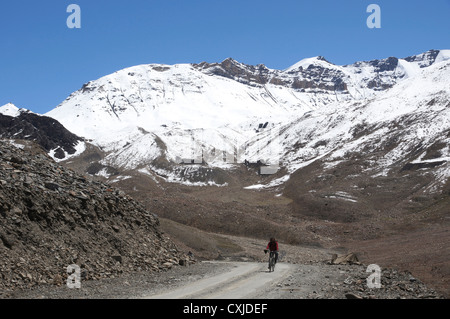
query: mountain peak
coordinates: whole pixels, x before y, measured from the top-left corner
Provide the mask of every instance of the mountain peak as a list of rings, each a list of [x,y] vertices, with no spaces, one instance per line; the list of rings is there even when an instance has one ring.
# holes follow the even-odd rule
[[[331,64],[327,59],[326,61],[326,58],[322,56],[317,56],[316,59],[320,61],[324,61]]]
[[[14,104],[10,103],[7,104],[0,107],[0,114],[11,116],[15,117],[20,115],[20,109],[15,106]]]
[[[327,60],[322,56],[315,56],[317,57],[306,58],[301,60],[285,70],[286,71],[292,71],[297,70],[301,68],[303,69],[307,69],[310,65],[324,66],[329,67],[330,65],[334,65]]]
[[[225,59],[221,62],[221,64],[224,63],[231,63],[240,64],[238,61],[230,57],[229,57]]]

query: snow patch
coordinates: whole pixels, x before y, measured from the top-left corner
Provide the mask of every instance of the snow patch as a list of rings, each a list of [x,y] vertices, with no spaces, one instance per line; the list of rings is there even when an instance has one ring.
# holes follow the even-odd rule
[[[59,163],[60,162],[65,161],[78,156],[82,154],[86,149],[86,145],[85,142],[81,141],[80,140],[76,146],[74,146],[74,147],[76,151],[72,154],[67,153],[69,152],[64,151],[65,156],[63,157],[65,158],[61,159],[55,157],[55,153],[57,149],[50,150],[49,155],[51,157],[57,162]]]

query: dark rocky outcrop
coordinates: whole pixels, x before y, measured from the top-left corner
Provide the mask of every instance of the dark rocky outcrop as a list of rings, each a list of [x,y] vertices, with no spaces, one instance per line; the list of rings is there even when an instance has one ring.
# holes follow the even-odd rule
[[[421,68],[427,67],[433,64],[435,61],[437,57],[440,52],[439,50],[430,50],[421,54],[408,57],[404,58],[407,62],[419,62]]]
[[[75,146],[83,139],[69,131],[55,119],[30,112],[22,112],[16,117],[0,114],[0,138],[17,139],[22,139],[34,141],[42,147],[48,152],[54,149],[55,153],[54,156],[59,159],[65,159],[66,153],[70,155],[76,152]]]
[[[220,63],[209,63],[203,62],[199,64],[194,64],[193,66],[198,69],[205,71],[207,73],[232,79],[245,84],[262,85],[266,84],[269,80],[269,76],[271,72],[268,68],[261,64],[256,66],[248,65],[243,64],[238,62],[231,58],[229,58]]]
[[[208,74],[220,76],[235,80],[241,83],[254,86],[260,86],[268,83],[288,87],[301,91],[307,90],[315,92],[347,92],[348,88],[346,81],[348,81],[346,74],[339,70],[322,56],[319,56],[314,59],[325,63],[311,64],[307,67],[301,67],[285,70],[268,69],[265,65],[261,64],[254,66],[241,63],[231,58],[228,58],[220,63],[211,63],[203,62],[199,64],[193,64],[193,67],[198,69]],[[399,63],[399,59],[395,57],[390,57],[385,59],[378,59],[367,61],[355,62],[354,64],[342,66],[344,68],[351,69],[355,69],[357,73],[361,73],[364,68],[370,68],[371,75],[362,82],[361,85],[373,90],[378,91],[386,90],[394,86],[398,79],[405,77],[404,73],[397,71]],[[421,54],[404,58],[407,62],[416,62],[423,68],[432,65],[435,61],[439,53],[439,50],[431,50]],[[384,78],[379,78],[381,74]]]
[[[261,64],[255,66],[243,64],[236,61],[233,59],[229,58],[220,63],[209,63],[203,62],[199,64],[195,64],[192,66],[209,74],[225,77],[247,85],[260,86],[268,83],[278,85],[291,87],[298,90],[305,89],[317,89],[333,91],[346,91],[347,87],[344,81],[345,74],[332,68],[328,68],[312,65],[304,69],[301,67],[297,70],[287,72],[279,70],[272,70]],[[329,63],[331,67],[333,65],[327,61],[322,57],[316,59]]]

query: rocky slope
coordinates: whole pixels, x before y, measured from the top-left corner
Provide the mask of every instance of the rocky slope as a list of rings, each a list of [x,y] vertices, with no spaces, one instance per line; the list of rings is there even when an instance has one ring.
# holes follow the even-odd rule
[[[69,265],[76,264],[81,267],[82,280],[105,278],[110,278],[133,271],[161,271],[183,262],[184,258],[175,245],[160,230],[158,218],[126,194],[105,184],[91,181],[69,169],[63,167],[56,163],[37,145],[26,141],[13,143],[0,139],[0,291],[5,292],[20,288],[27,288],[38,285],[52,284],[63,285],[68,275],[65,271]]]

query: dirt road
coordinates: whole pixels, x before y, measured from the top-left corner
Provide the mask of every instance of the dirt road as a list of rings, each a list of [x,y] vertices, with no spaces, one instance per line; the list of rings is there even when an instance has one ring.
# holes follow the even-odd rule
[[[217,270],[195,280],[185,280],[176,285],[161,287],[140,296],[145,299],[288,299],[347,298],[351,295],[355,298],[438,298],[437,294],[425,286],[407,272],[403,273],[393,269],[384,268],[381,275],[382,289],[369,289],[366,279],[369,275],[364,265],[329,265],[325,263],[297,264],[282,262],[278,263],[274,272],[268,272],[267,263],[255,262],[215,262],[205,262]]]
[[[409,273],[386,268],[382,268],[381,279],[382,288],[378,289],[369,289],[366,280],[369,275],[366,271],[367,266],[361,265],[332,265],[322,262],[317,262],[306,264],[300,263],[296,264],[282,261],[277,264],[275,272],[269,273],[266,262],[218,261],[204,261],[185,267],[177,267],[167,271],[151,273],[145,272],[129,274],[117,278],[94,281],[82,281],[81,289],[69,289],[66,285],[56,286],[42,286],[29,290],[15,292],[2,298],[25,299],[181,299],[339,299],[347,298],[348,294],[361,298],[396,299],[424,298],[428,299],[441,298],[436,292],[430,289]]]
[[[280,282],[288,276],[295,269],[295,265],[284,263],[278,263],[274,272],[269,272],[267,268],[267,264],[250,262],[228,262],[231,267],[228,271],[215,276],[208,277],[198,281],[190,283],[169,291],[144,297],[151,299],[233,299],[254,298],[259,294]]]

